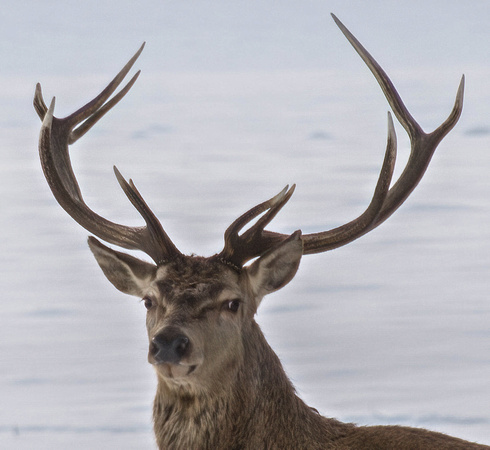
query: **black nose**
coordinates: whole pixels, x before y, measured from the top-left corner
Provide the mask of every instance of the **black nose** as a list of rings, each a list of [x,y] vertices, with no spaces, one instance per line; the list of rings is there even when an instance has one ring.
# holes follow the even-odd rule
[[[168,327],[152,338],[150,346],[150,352],[157,363],[179,363],[189,350],[190,346],[189,338],[182,333],[178,328]]]

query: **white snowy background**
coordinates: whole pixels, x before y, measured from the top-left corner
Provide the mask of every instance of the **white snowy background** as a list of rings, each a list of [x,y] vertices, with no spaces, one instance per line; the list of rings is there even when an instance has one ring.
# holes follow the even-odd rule
[[[121,223],[138,225],[142,222],[121,191],[112,173],[113,163],[135,182],[182,252],[209,255],[221,250],[223,230],[242,212],[280,191],[286,184],[297,183],[295,195],[270,227],[285,234],[300,228],[306,233],[335,227],[360,214],[369,202],[385,152],[387,103],[374,79],[329,16],[333,11],[373,54],[390,75],[413,115],[426,131],[436,128],[450,112],[462,73],[467,79],[464,113],[458,125],[441,144],[423,181],[403,207],[381,227],[346,247],[325,254],[306,256],[294,282],[264,301],[257,319],[303,398],[325,415],[362,424],[382,423],[426,427],[490,445],[490,226],[490,3],[481,1],[427,0],[196,1],[118,1],[3,0],[0,18],[0,243],[0,449],[152,449],[151,408],[156,379],[148,363],[144,307],[137,300],[119,293],[105,280],[86,246],[86,233],[56,203],[42,175],[36,149],[40,123],[31,105],[36,81],[41,82],[47,101],[56,94],[56,116],[68,115],[97,94],[145,40],[147,45],[135,68],[143,71],[129,95],[72,149],[72,159],[87,203],[102,215]],[[399,174],[408,154],[408,139],[399,125]]]

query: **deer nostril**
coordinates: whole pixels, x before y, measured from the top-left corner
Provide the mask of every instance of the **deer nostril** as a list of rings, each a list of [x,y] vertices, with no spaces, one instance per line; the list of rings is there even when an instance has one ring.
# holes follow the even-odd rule
[[[186,354],[189,350],[190,346],[190,339],[176,330],[171,328],[163,331],[152,338],[150,345],[150,352],[156,362],[161,363],[165,362],[174,363],[178,363]]]
[[[174,348],[177,354],[182,357],[185,353],[188,347],[189,341],[188,337],[182,336],[181,336],[174,341]]]

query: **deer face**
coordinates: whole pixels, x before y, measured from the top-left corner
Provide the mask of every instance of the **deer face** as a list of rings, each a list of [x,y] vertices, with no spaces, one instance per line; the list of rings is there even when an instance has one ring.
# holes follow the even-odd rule
[[[237,352],[232,349],[240,348],[241,328],[253,315],[251,300],[241,289],[241,277],[231,269],[218,262],[196,257],[184,257],[157,268],[154,278],[143,294],[143,300],[148,313],[146,322],[149,340],[148,361],[154,365],[159,375],[176,382],[191,378],[202,379],[206,369],[212,367],[214,372],[234,363],[232,359]]]
[[[263,255],[249,266],[238,271],[221,262],[216,258],[181,256],[170,262],[158,266],[145,262],[123,253],[112,250],[93,238],[89,238],[89,244],[100,266],[109,280],[118,289],[126,293],[140,297],[147,310],[146,323],[149,341],[148,361],[154,366],[158,374],[167,384],[175,386],[189,384],[205,389],[210,387],[221,374],[239,364],[243,357],[243,342],[252,323],[254,315],[264,295],[281,288],[291,280],[297,271],[303,250],[300,233],[296,232],[288,239]]]

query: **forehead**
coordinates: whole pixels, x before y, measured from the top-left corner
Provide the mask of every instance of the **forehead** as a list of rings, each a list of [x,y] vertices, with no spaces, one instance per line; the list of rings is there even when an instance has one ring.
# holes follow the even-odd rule
[[[155,286],[161,296],[170,302],[179,300],[193,303],[212,297],[217,297],[220,293],[226,289],[232,289],[237,286],[237,275],[230,269],[218,262],[206,258],[186,256],[163,266],[159,267],[155,281]]]

